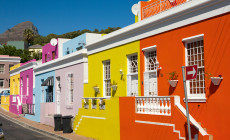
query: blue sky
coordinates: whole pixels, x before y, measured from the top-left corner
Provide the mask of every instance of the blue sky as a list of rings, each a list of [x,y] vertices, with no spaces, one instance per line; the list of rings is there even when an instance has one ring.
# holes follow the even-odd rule
[[[51,33],[60,34],[64,33],[78,30],[87,29],[94,30],[95,28],[99,29],[104,29],[108,27],[124,27],[134,23],[134,16],[131,11],[132,4],[138,3],[139,0],[0,0],[0,33],[2,33],[9,28],[11,28],[17,24],[25,21],[29,21],[33,22],[38,29],[40,35],[47,35]]]

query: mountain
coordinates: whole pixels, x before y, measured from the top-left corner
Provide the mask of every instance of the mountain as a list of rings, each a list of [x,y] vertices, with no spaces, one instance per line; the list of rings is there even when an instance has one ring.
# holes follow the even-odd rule
[[[29,28],[30,29],[34,31],[35,35],[38,35],[38,31],[37,27],[34,26],[32,22],[28,21],[24,22],[23,22],[19,24],[18,24],[10,29],[6,30],[3,34],[0,34],[0,43],[6,43],[8,41],[22,41],[24,40],[23,36],[24,30]]]

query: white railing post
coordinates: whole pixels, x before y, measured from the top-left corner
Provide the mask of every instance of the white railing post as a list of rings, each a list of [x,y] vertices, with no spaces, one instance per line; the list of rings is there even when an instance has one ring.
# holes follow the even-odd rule
[[[148,114],[161,115],[171,115],[171,104],[170,97],[168,96],[160,96],[152,97],[148,96],[150,97],[136,97],[136,113]]]

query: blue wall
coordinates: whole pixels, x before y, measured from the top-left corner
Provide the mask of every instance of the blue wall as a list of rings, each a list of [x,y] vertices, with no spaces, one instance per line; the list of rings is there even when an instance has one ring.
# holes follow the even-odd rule
[[[26,113],[25,118],[38,122],[40,122],[40,104],[42,101],[42,88],[41,83],[42,85],[42,79],[44,79],[44,82],[48,77],[52,76],[54,77],[53,81],[54,79],[53,94],[53,102],[55,102],[55,71],[49,71],[51,72],[44,73],[37,75],[35,75],[35,89],[34,87],[33,92],[35,95],[35,115],[27,115]],[[46,101],[46,89],[49,87],[45,86],[44,87],[44,91],[45,95],[44,97],[44,101]]]
[[[69,54],[77,51],[77,48],[80,48],[82,45],[83,49],[85,45],[82,44],[82,43],[86,44],[86,34],[87,33],[83,34],[68,41],[64,43],[63,44],[63,56],[67,55],[67,51],[69,51]],[[79,44],[80,42],[81,44]]]

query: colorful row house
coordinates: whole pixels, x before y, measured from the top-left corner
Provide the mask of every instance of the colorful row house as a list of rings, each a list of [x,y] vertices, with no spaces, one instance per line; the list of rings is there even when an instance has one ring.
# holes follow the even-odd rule
[[[34,82],[35,84],[34,77],[34,70],[33,70],[37,65],[37,63],[35,59],[29,61],[28,62],[19,64],[13,67],[12,68],[10,72],[12,82],[10,88],[10,109],[9,111],[15,114],[19,115],[21,114],[26,115],[25,118],[28,115],[34,115],[34,109],[35,97],[33,94]]]
[[[230,124],[228,118],[229,114],[228,95],[230,79],[228,72],[230,68],[228,64],[230,60],[228,42],[230,35],[228,31],[230,23],[230,0],[155,0],[136,3],[132,9],[136,23],[104,36],[97,34],[87,33],[72,39],[61,39],[53,40],[42,48],[42,64],[33,61],[13,67],[10,73],[13,82],[11,86],[10,111],[19,114],[32,111],[34,113],[24,115],[29,119],[53,126],[54,122],[53,118],[54,114],[71,115],[75,116],[73,127],[74,133],[97,139],[106,140],[110,139],[119,140],[136,140],[143,139],[148,140],[157,139],[161,140],[170,139],[188,139],[187,120],[184,91],[187,90],[190,122],[192,139],[197,140],[228,139],[229,135],[227,129]],[[197,79],[185,81],[185,89],[183,83],[182,66],[198,65]],[[31,67],[34,74],[28,74]]]
[[[198,65],[197,76],[195,80],[186,81],[185,85],[188,96],[189,113],[192,139],[226,139],[230,136],[226,129],[230,124],[228,119],[229,113],[225,111],[230,107],[227,103],[228,98],[229,70],[228,60],[230,51],[228,45],[228,41],[230,37],[228,30],[230,23],[230,0],[225,0],[221,1],[217,0],[191,0],[187,1],[183,0],[171,0],[159,1],[155,0],[146,2],[139,2],[136,6],[133,11],[136,16],[136,23],[119,30],[111,33],[86,45],[88,53],[88,82],[84,84],[84,96],[82,106],[75,118],[74,127],[74,133],[98,139],[133,139],[149,139],[188,139],[187,120],[182,72],[182,66]]]
[[[9,111],[9,100],[10,96],[8,94],[10,89],[10,73],[9,73],[11,68],[15,65],[18,65],[16,64],[20,63],[21,58],[19,57],[4,55],[0,55],[0,91],[1,95],[0,99],[1,103],[1,107],[6,110]],[[6,93],[7,91],[8,93]],[[5,93],[2,93],[3,92]]]

